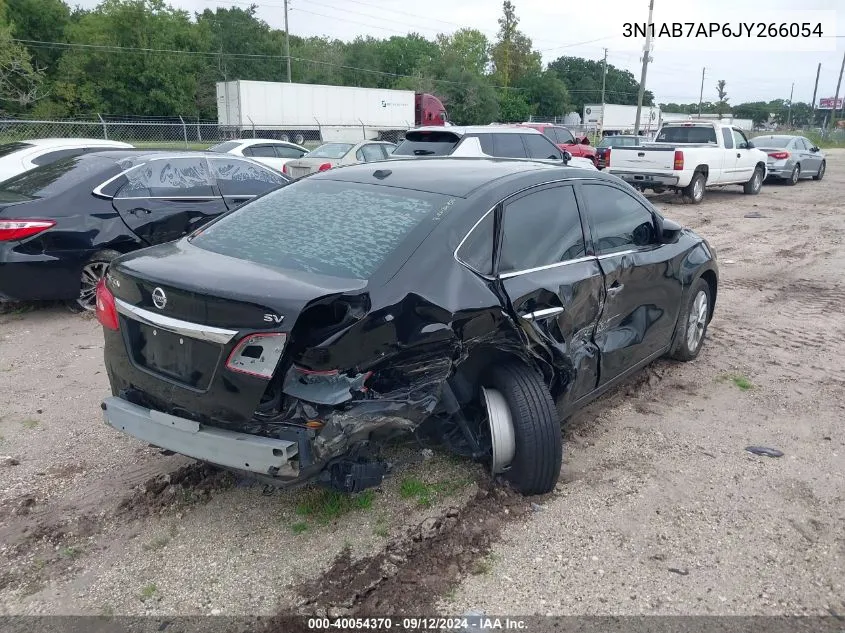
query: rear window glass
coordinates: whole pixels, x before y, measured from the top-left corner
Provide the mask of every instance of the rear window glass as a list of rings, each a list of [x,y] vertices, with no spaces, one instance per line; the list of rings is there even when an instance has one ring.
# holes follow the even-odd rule
[[[793,137],[758,137],[753,139],[754,144],[758,147],[767,148],[780,148],[787,147],[793,139]]]
[[[26,143],[19,142],[11,143],[0,145],[0,157],[6,156],[15,152],[29,147],[33,147],[33,145]]]
[[[311,157],[337,159],[343,158],[354,146],[353,144],[335,143],[329,143],[321,146],[310,152],[307,157]]]
[[[245,205],[196,234],[191,240],[195,246],[221,254],[279,268],[344,278],[369,279],[376,270],[416,227],[426,220],[432,220],[451,198],[444,195],[373,185],[306,179],[287,186]]]
[[[115,173],[119,170],[115,161],[91,155],[65,159],[36,168],[0,183],[0,202],[22,201],[59,195],[95,176]]]
[[[238,141],[228,141],[216,145],[209,148],[209,152],[210,151],[221,153],[226,153],[236,148],[242,144]]]
[[[663,127],[657,137],[657,142],[676,143],[711,143],[716,144],[717,140],[715,128],[711,127],[689,126],[683,127],[680,126],[676,127]]]
[[[459,136],[451,132],[430,131],[422,132],[408,132],[405,138],[393,152],[393,155],[406,156],[444,156],[449,154],[460,140]]]

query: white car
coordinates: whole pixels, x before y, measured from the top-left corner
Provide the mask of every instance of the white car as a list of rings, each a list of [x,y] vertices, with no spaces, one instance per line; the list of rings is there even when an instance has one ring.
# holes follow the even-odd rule
[[[4,181],[39,166],[44,165],[66,158],[76,156],[93,151],[120,148],[134,148],[131,144],[121,142],[98,139],[76,138],[46,138],[20,141],[0,145],[0,181]]]
[[[492,124],[488,126],[471,126],[463,127],[453,126],[447,129],[441,126],[423,127],[410,130],[405,134],[405,138],[393,152],[393,156],[400,158],[435,156],[493,158],[508,158],[560,163],[566,159],[568,166],[597,170],[591,159],[574,157],[568,152],[557,147],[551,140],[536,129],[505,124]]]
[[[221,153],[228,153],[251,158],[268,166],[280,172],[286,163],[291,160],[302,158],[308,151],[305,147],[289,142],[272,139],[242,139],[227,141],[211,147],[210,151]]]

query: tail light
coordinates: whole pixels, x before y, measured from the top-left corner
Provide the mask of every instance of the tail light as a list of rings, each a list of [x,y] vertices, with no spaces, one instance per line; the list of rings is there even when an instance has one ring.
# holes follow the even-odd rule
[[[605,167],[610,167],[611,153],[612,148],[607,148],[607,149],[605,153]]]
[[[115,331],[119,330],[119,321],[114,296],[110,290],[105,286],[105,278],[101,278],[98,282],[96,288],[96,317],[103,327]]]
[[[0,241],[14,241],[23,239],[33,236],[54,226],[57,222],[50,220],[0,220]]]
[[[673,170],[684,170],[684,156],[682,150],[676,150],[674,153],[674,163]]]
[[[318,169],[318,171],[322,172],[323,171],[330,170],[333,166],[329,163],[325,163],[321,165],[320,165]]]
[[[229,370],[266,379],[271,379],[284,350],[287,335],[283,333],[257,333],[245,337],[234,348],[227,359],[226,366]]]
[[[288,174],[287,168],[286,164],[282,166],[282,173],[286,175]]]
[[[780,152],[776,152],[770,153],[767,155],[777,160],[779,160],[786,159],[790,157],[790,153],[786,151],[778,151]]]

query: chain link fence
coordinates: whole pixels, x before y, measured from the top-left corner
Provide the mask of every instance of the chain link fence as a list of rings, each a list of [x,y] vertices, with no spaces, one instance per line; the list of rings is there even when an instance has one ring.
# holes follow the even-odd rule
[[[204,149],[227,140],[256,138],[273,139],[294,142],[310,148],[328,141],[356,141],[376,138],[398,143],[403,137],[406,129],[379,131],[360,125],[322,125],[315,129],[291,130],[276,126],[251,126],[242,128],[222,126],[217,122],[179,116],[158,118],[142,117],[110,117],[101,115],[76,119],[50,120],[9,118],[0,118],[0,144],[46,138],[94,138],[125,142],[141,148]]]

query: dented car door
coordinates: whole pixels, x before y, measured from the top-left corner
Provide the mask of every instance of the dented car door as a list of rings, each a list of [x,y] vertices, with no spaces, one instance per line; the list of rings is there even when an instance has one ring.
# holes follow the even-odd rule
[[[552,356],[550,360],[560,371],[563,383],[563,404],[573,402],[593,391],[597,385],[599,358],[593,338],[600,314],[604,290],[602,271],[595,257],[587,255],[582,221],[572,185],[553,185],[530,190],[506,201],[502,209],[501,238],[497,256],[498,276],[516,318],[536,347],[548,349]]]

